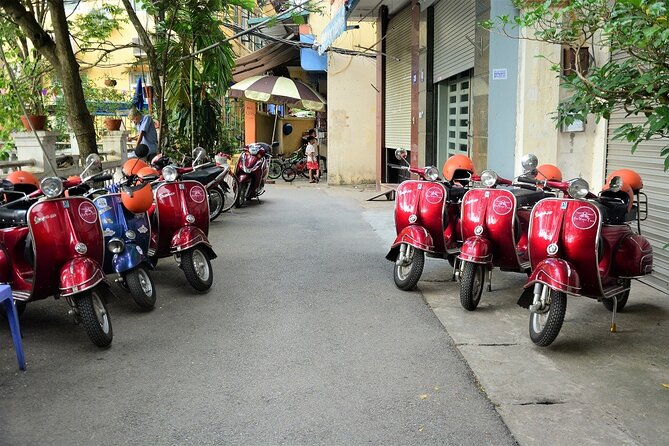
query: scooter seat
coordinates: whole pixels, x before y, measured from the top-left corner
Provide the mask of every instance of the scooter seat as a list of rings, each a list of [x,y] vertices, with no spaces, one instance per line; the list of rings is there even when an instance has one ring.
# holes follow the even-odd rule
[[[618,225],[625,224],[628,211],[625,203],[615,200],[607,201],[600,201],[593,203],[599,208],[602,218],[602,223],[606,225]]]
[[[203,168],[191,171],[182,175],[182,179],[187,180],[193,180],[205,185],[212,181],[219,175],[223,172],[223,168],[216,166],[212,166],[214,167]]]
[[[532,206],[542,199],[546,196],[543,190],[532,190],[520,188],[511,188],[510,190],[516,198],[517,203],[517,207],[523,207]]]
[[[23,226],[27,225],[27,209],[13,209],[5,207],[0,207],[0,227],[7,228],[19,226]]]
[[[464,196],[468,189],[464,187],[457,186],[453,186],[448,189],[448,201],[455,203],[460,202]]]

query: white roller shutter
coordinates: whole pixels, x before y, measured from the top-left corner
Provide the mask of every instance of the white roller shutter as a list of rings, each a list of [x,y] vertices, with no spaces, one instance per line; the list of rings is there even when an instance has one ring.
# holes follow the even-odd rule
[[[385,145],[389,148],[403,148],[409,150],[411,146],[411,18],[411,10],[407,7],[390,20],[386,39],[386,50],[385,123]]]
[[[475,0],[440,0],[434,7],[434,22],[433,81],[436,83],[468,70],[474,67],[475,53],[475,47],[467,38],[474,40],[476,20],[476,7]]]
[[[653,247],[654,273],[643,281],[669,293],[669,249],[662,249],[669,241],[667,234],[667,222],[669,222],[669,173],[663,171],[663,160],[660,156],[660,151],[669,141],[668,139],[662,140],[647,141],[639,145],[634,154],[631,153],[631,143],[612,139],[616,129],[625,123],[641,123],[645,117],[637,116],[626,117],[624,112],[612,114],[609,124],[608,144],[606,166],[607,175],[616,169],[629,168],[640,174],[644,183],[643,191],[648,196],[648,219],[642,223],[642,233],[651,243]]]

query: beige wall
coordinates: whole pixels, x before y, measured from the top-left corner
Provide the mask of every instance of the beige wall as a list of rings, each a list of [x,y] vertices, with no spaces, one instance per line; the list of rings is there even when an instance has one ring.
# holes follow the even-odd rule
[[[376,63],[374,58],[361,56],[351,56],[328,52],[327,105],[328,132],[326,141],[328,162],[328,183],[333,184],[350,184],[375,183],[376,175],[376,102],[378,93],[376,88]],[[360,47],[370,47],[376,43],[375,23],[360,22],[360,29],[347,31],[334,42],[333,46],[360,51],[365,51]],[[324,9],[324,15],[310,14],[309,23],[318,41],[322,31],[330,20],[329,1],[320,2]]]
[[[562,132],[556,128],[553,114],[556,110],[560,99],[566,97],[569,93],[560,88],[560,83],[556,72],[550,70],[551,64],[560,62],[560,47],[535,41],[521,40],[519,47],[520,52],[518,114],[516,159],[520,160],[523,154],[533,153],[538,156],[540,164],[547,163],[555,164],[562,170],[564,179],[572,179],[581,176],[591,184],[593,191],[597,192],[603,181],[606,141],[606,124],[604,120],[597,124],[593,116],[589,118],[584,131],[572,133]],[[596,49],[596,60],[603,61],[608,59],[605,51]],[[516,173],[520,174],[520,163],[516,163]],[[544,54],[548,59],[539,57]]]

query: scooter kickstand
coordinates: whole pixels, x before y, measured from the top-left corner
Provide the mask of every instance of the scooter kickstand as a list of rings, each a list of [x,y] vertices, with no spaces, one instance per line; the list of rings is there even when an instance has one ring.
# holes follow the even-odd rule
[[[491,292],[492,290],[492,272],[493,270],[491,265],[488,270],[488,292]]]
[[[610,332],[612,333],[616,333],[617,331],[617,326],[615,322],[617,306],[617,296],[613,296],[613,307],[611,324],[610,328]]]

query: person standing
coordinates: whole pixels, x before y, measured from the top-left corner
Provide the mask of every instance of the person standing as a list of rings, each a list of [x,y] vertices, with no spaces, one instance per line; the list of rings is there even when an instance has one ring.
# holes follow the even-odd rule
[[[148,158],[150,158],[157,153],[158,141],[158,135],[153,120],[149,114],[143,115],[141,111],[135,108],[132,108],[128,116],[136,127],[137,133],[136,137],[129,137],[128,141],[136,140],[136,148],[141,144],[145,144],[149,149],[149,153]]]
[[[307,158],[307,168],[309,171],[309,183],[316,183],[320,180],[316,174],[318,171],[318,165],[316,147],[316,138],[310,135],[307,139],[307,145],[305,150],[305,154]]]

